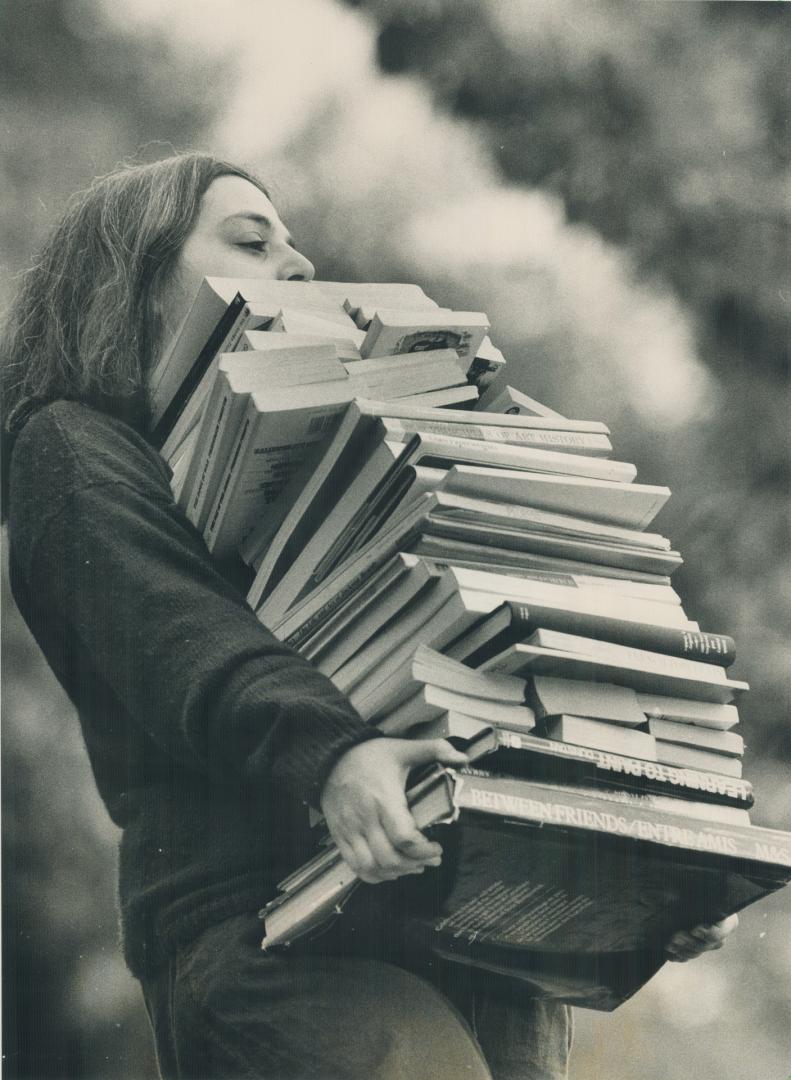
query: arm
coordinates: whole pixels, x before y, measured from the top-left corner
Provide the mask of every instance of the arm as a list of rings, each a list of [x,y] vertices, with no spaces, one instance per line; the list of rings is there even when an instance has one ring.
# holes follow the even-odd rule
[[[384,880],[437,861],[440,849],[417,832],[403,797],[408,769],[430,759],[458,765],[466,760],[444,742],[432,748],[382,737],[363,722],[329,680],[267,631],[220,573],[199,536],[173,502],[164,469],[156,454],[131,429],[78,405],[59,404],[34,418],[22,434],[14,456],[11,501],[12,581],[19,605],[47,658],[81,712],[89,711],[105,725],[120,707],[162,752],[185,769],[223,779],[282,783],[305,802],[322,803],[330,830],[353,868],[367,881]]]
[[[10,525],[12,583],[20,608],[55,672],[82,713],[91,715],[104,727],[125,713],[132,738],[147,738],[177,767],[224,780],[277,780],[304,801],[315,801],[328,772],[343,751],[375,736],[331,683],[261,626],[240,595],[218,571],[198,535],[175,506],[158,456],[130,428],[81,406],[62,404],[34,416],[22,433],[13,457]]]

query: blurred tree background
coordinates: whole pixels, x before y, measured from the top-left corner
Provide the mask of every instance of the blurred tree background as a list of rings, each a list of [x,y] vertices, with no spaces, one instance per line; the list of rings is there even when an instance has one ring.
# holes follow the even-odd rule
[[[675,493],[658,524],[687,558],[676,579],[689,613],[709,629],[733,632],[740,644],[739,674],[755,687],[742,706],[748,774],[758,789],[755,822],[791,829],[787,782],[791,743],[788,677],[790,653],[788,308],[791,294],[788,230],[789,10],[783,3],[630,3],[625,0],[204,0],[160,5],[151,0],[4,0],[0,21],[0,305],[73,191],[125,158],[162,156],[172,147],[211,149],[263,171],[298,242],[327,278],[419,281],[440,303],[486,311],[509,362],[508,381],[565,413],[604,420],[612,426],[618,457],[637,462],[641,480],[669,484]],[[73,714],[18,617],[4,579],[3,869],[4,873],[4,1068],[7,1078],[147,1080],[156,1076],[139,992],[118,958],[114,900],[115,835],[96,796]],[[728,949],[689,965],[671,965],[613,1017],[580,1012],[572,1076],[578,1080],[671,1080],[692,1074],[703,1080],[771,1080],[789,1075],[787,1009],[791,998],[791,901],[782,894],[748,912]]]

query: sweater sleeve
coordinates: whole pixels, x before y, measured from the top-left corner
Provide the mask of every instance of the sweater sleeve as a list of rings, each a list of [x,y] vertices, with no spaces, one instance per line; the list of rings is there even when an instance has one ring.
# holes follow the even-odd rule
[[[10,518],[12,586],[21,610],[50,663],[79,710],[113,698],[170,759],[191,771],[281,782],[302,800],[315,801],[335,760],[349,747],[377,735],[326,678],[267,631],[211,560],[200,537],[173,502],[163,467],[154,451],[128,427],[81,406],[62,403],[37,414],[22,432],[13,456]]]

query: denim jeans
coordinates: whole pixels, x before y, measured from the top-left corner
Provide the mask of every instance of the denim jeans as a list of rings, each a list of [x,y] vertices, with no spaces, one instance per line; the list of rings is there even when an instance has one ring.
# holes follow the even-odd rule
[[[474,989],[463,977],[452,987],[444,979],[442,992],[422,976],[386,961],[362,955],[266,954],[260,950],[261,924],[255,915],[242,915],[223,921],[180,950],[156,976],[144,980],[143,988],[163,1080],[422,1080],[559,1080],[566,1077],[571,1031],[569,1010],[565,1006],[528,1000],[519,1003]]]

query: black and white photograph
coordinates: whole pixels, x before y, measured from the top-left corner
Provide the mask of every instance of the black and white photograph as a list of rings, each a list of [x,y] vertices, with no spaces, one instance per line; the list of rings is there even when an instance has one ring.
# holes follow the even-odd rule
[[[5,0],[0,3],[0,384],[2,404],[2,1080],[791,1080],[791,390],[791,9],[778,0]]]

